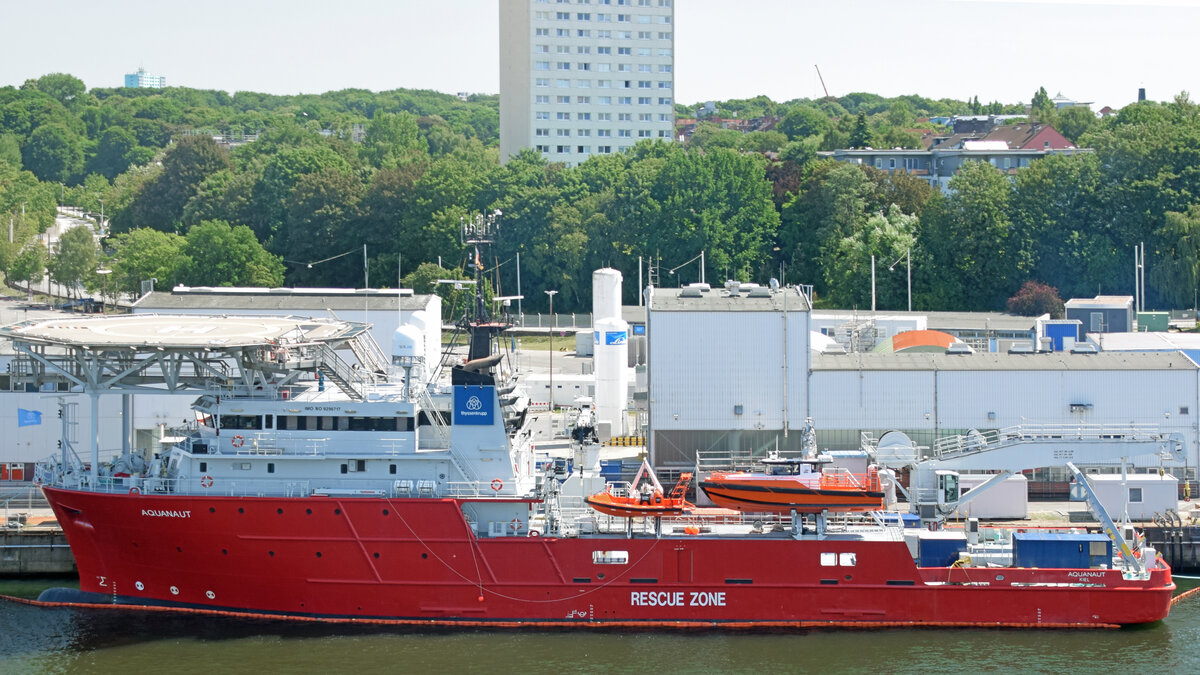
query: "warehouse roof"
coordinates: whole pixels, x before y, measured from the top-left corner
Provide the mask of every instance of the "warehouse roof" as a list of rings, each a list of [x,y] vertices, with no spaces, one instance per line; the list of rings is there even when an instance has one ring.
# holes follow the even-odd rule
[[[865,353],[833,354],[813,353],[812,358],[813,371],[850,370],[879,370],[902,371],[939,370],[960,371],[1000,371],[1059,370],[1070,371],[1197,370],[1198,366],[1180,352],[1106,352],[1087,354],[1077,354],[1066,352],[1043,352],[1026,354],[990,353],[960,354],[918,353]]]
[[[1037,317],[1020,316],[995,312],[900,311],[896,310],[887,310],[874,314],[880,318],[896,319],[911,316],[923,316],[927,318],[927,329],[948,332],[975,331],[1020,332],[1024,331],[1033,332]],[[860,310],[841,310],[819,309],[820,314],[835,317],[843,317],[847,320],[861,320],[871,318],[872,313]]]
[[[808,299],[794,287],[772,289],[765,287],[743,285],[736,293],[721,287],[707,289],[693,285],[685,288],[654,288],[650,296],[649,308],[654,311],[675,311],[716,312],[739,311],[757,312],[776,311],[807,311],[811,309]]]
[[[170,292],[154,292],[142,297],[133,306],[135,312],[156,311],[174,311],[233,310],[306,312],[332,310],[336,311],[373,310],[419,310],[427,308],[431,296],[414,294],[411,289],[358,289],[324,288],[196,287],[177,286]]]
[[[1193,350],[1200,349],[1200,333],[1162,332],[1123,332],[1119,333],[1089,333],[1089,339],[1097,343],[1103,351],[1170,351],[1182,349]]]

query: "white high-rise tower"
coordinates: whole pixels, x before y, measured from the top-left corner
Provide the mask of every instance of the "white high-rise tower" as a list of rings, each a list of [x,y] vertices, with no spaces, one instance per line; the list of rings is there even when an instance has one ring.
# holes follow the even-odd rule
[[[621,151],[644,139],[672,139],[674,132],[674,23],[673,0],[500,0],[500,147],[502,163],[525,147],[533,148],[549,160],[575,165],[594,155]]]

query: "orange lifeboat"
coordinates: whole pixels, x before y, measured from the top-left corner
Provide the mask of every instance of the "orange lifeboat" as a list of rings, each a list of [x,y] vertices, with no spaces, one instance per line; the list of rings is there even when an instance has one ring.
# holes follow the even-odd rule
[[[745,512],[818,513],[825,511],[872,511],[884,508],[884,495],[876,468],[871,466],[866,474],[852,474],[848,472],[821,470],[819,460],[797,459],[769,459],[763,461],[771,468],[769,473],[728,472],[715,472],[698,485],[716,505]]]
[[[585,501],[594,509],[607,515],[630,518],[647,516],[651,517],[678,516],[692,509],[694,505],[686,501],[685,496],[687,487],[693,475],[690,471],[681,473],[679,480],[669,495],[665,495],[661,485],[644,461],[643,465],[632,483],[629,495],[614,495],[610,486],[604,491],[586,497]],[[643,488],[637,488],[640,482]]]

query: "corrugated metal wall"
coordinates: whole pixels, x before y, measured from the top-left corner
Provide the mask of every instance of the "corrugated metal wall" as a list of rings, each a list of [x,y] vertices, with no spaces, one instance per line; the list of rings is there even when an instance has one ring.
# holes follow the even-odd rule
[[[918,443],[927,444],[936,436],[962,433],[968,429],[992,429],[1025,424],[1155,424],[1163,430],[1184,433],[1192,466],[1197,462],[1197,430],[1198,372],[1194,370],[1127,370],[1116,371],[1058,370],[1018,371],[884,371],[826,370],[813,372],[812,414],[823,446],[834,448],[856,448],[861,430],[877,434],[893,429],[907,431]]]
[[[807,375],[810,367],[808,312],[788,312],[786,366],[784,346],[784,313],[740,311],[703,312],[655,311],[650,321],[650,428],[655,435],[664,434],[663,451],[675,459],[656,459],[660,464],[666,461],[690,462],[695,450],[767,443],[783,429],[785,414],[791,430],[802,427],[807,409]]]

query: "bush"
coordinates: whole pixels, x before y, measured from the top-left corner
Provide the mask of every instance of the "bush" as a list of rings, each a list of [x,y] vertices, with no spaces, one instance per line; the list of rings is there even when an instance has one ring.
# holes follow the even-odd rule
[[[1022,286],[1019,291],[1007,300],[1007,308],[1010,313],[1023,316],[1037,316],[1048,313],[1054,319],[1059,319],[1065,317],[1065,306],[1056,288],[1036,281],[1027,281]]]

